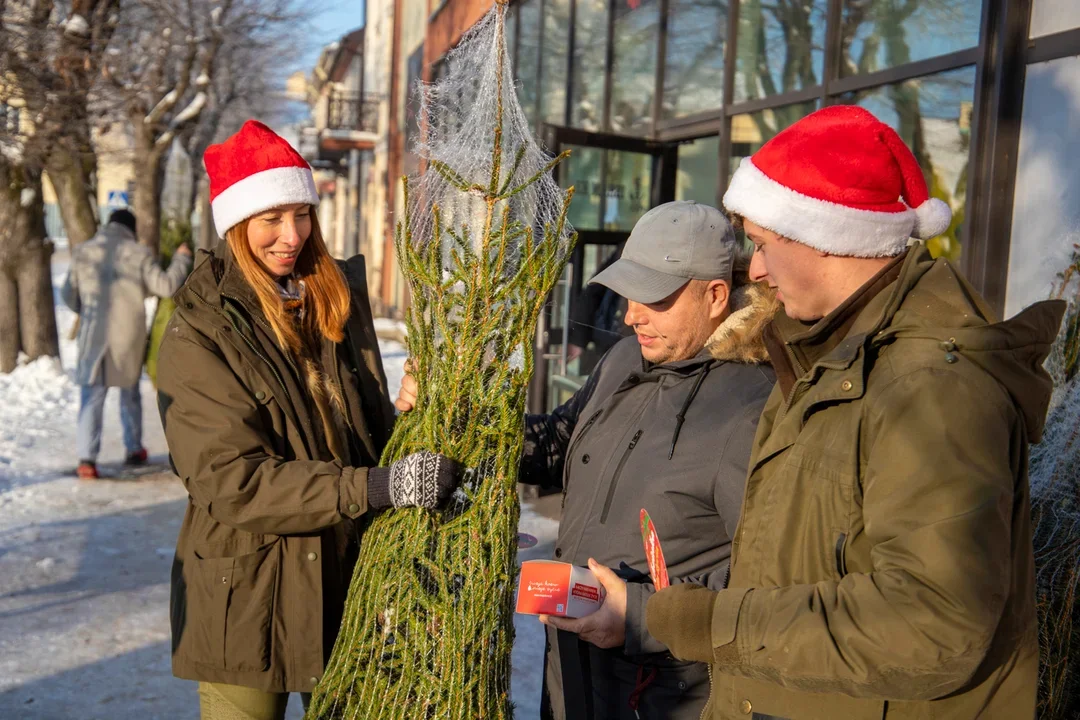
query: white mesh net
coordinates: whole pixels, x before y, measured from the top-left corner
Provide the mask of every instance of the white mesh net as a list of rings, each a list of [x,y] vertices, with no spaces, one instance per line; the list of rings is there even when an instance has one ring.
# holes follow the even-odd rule
[[[1075,720],[1080,714],[1080,657],[1071,654],[1080,651],[1080,610],[1075,601],[1080,588],[1080,385],[1077,381],[1077,351],[1080,346],[1080,280],[1074,276],[1080,265],[1080,256],[1074,254],[1072,264],[1061,276],[1055,297],[1068,299],[1068,306],[1061,330],[1046,363],[1055,388],[1041,444],[1032,446],[1030,465],[1030,483],[1033,511],[1041,660],[1038,716],[1042,720]]]
[[[571,192],[560,190],[549,173],[556,162],[536,145],[515,95],[504,36],[504,5],[497,5],[450,54],[448,72],[433,85],[421,88],[421,143],[417,149],[427,169],[406,187],[406,216],[397,229],[398,259],[411,291],[408,345],[419,387],[416,409],[400,416],[383,458],[384,465],[421,450],[438,451],[469,468],[461,488],[444,512],[397,510],[376,518],[365,532],[338,639],[324,677],[313,696],[309,718],[334,718],[509,718],[517,520],[516,478],[523,442],[522,420],[526,392],[533,365],[533,332],[542,306],[560,276],[575,239],[565,219]]]

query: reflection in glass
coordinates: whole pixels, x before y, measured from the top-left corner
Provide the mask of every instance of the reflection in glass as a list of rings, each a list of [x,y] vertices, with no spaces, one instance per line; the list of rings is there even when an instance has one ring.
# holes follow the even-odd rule
[[[615,19],[614,40],[615,44],[612,74],[613,82],[609,129],[617,133],[644,133],[650,120],[656,81],[656,63],[659,19],[658,0],[620,0],[614,6]]]
[[[603,230],[631,230],[639,218],[649,209],[651,182],[652,156],[647,154],[609,150],[606,153],[606,186],[604,192]]]
[[[739,7],[739,20],[734,91],[734,102],[768,97],[782,93],[811,87],[821,83],[824,58],[825,32],[828,0],[741,0]]]
[[[575,146],[570,148],[572,152],[570,156],[563,164],[563,187],[575,187],[575,193],[568,212],[568,220],[576,230],[596,230],[600,228],[600,211],[603,192],[601,172],[604,150]]]
[[[840,73],[842,77],[873,72],[978,46],[983,0],[843,0],[843,19],[841,29],[841,60]]]
[[[1075,0],[1033,0],[1030,25],[1030,37],[1035,38],[1080,27],[1080,3]]]
[[[1029,66],[1026,77],[1015,183],[1011,245],[1006,292],[1005,316],[1010,317],[1032,303],[1049,297],[1059,279],[1056,275],[1069,265],[1074,246],[1080,243],[1080,175],[1075,168],[1080,152],[1080,55]]]
[[[720,108],[723,101],[723,67],[727,26],[728,0],[670,0],[667,37],[662,118],[669,119]]]
[[[598,284],[589,284],[590,280],[617,260],[623,246],[614,244],[590,244],[583,245],[581,277],[584,285],[576,296],[571,298],[567,327],[568,357],[568,376],[588,376],[608,350],[633,331],[624,322],[627,306],[626,300],[605,286]]]
[[[565,104],[567,80],[567,61],[569,49],[569,0],[544,0],[544,25],[541,79],[541,106],[540,117],[542,121],[560,125],[565,124]]]
[[[518,97],[526,117],[531,125],[535,123],[536,117],[537,83],[537,75],[540,59],[540,0],[525,0],[517,6],[520,14],[520,35],[518,39],[517,65],[517,75],[519,83]]]
[[[954,261],[960,257],[960,236],[965,213],[971,118],[974,95],[975,67],[971,67],[919,78],[845,96],[844,101],[865,107],[881,120],[894,128],[913,152],[924,172],[932,195],[946,201],[953,209],[952,225],[944,234],[927,242],[928,247],[935,257],[945,257]]]
[[[817,109],[817,101],[798,103],[748,114],[736,115],[731,118],[731,157],[728,182],[734,173],[742,159],[751,155],[779,132]]]
[[[571,126],[591,131],[601,131],[603,122],[604,83],[607,43],[608,2],[604,0],[577,0],[575,22],[575,34],[574,55],[571,68],[572,80],[572,95]]]
[[[697,139],[692,142],[678,145],[678,167],[676,181],[676,200],[691,200],[718,208],[719,172],[719,136],[712,136]]]

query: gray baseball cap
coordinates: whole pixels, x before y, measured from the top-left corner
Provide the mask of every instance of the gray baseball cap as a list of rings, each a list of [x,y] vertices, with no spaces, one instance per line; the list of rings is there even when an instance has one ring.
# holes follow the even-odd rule
[[[645,304],[657,302],[671,295],[692,279],[709,280],[721,279],[730,283],[738,245],[733,229],[724,214],[716,208],[690,201],[676,201],[660,205],[646,212],[635,225],[618,260],[591,279],[590,283],[602,284],[629,300]]]

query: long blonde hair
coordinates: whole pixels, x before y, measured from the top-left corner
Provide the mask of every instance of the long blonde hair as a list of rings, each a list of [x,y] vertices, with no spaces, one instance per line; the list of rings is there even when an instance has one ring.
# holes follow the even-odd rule
[[[341,391],[321,366],[320,339],[324,337],[338,343],[344,341],[344,326],[350,313],[351,296],[342,272],[328,251],[313,207],[311,213],[311,232],[298,257],[293,274],[296,280],[304,283],[303,310],[297,323],[285,307],[277,282],[258,262],[249,244],[247,230],[250,219],[245,220],[226,231],[226,241],[243,276],[255,293],[262,311],[281,349],[293,357],[304,370],[305,380],[322,420],[328,446],[335,456],[345,459],[336,429],[341,425],[344,407]]]

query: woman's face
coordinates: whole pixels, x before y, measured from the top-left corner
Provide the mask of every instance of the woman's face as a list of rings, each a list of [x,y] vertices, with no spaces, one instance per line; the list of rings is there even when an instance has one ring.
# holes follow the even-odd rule
[[[247,227],[247,236],[249,245],[255,258],[266,271],[276,278],[282,278],[292,273],[299,255],[312,231],[311,206],[306,204],[292,204],[271,209],[251,218]]]

